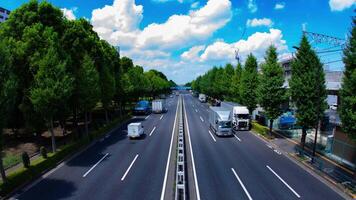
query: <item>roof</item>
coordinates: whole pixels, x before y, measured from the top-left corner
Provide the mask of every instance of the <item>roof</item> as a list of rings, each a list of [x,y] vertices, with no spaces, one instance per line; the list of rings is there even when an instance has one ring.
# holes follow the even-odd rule
[[[141,123],[140,122],[134,122],[136,123],[131,123],[127,126],[141,126]]]

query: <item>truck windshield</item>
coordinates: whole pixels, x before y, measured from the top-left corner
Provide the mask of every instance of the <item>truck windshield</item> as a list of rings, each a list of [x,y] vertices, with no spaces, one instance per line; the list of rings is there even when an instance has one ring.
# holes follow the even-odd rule
[[[237,114],[234,116],[240,119],[249,119],[249,115],[247,114]]]
[[[220,121],[218,122],[219,128],[231,128],[231,122],[229,121]]]

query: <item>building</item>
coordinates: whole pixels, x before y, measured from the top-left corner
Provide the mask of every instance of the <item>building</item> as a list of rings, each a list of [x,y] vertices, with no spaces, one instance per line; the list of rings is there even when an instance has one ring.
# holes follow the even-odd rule
[[[0,7],[0,23],[3,22],[8,19],[9,15],[10,15],[10,11],[4,8]]]

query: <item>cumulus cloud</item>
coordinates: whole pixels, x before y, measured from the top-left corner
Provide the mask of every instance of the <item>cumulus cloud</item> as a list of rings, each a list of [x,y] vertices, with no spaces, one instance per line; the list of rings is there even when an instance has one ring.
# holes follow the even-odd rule
[[[76,11],[76,8],[70,9],[65,8],[61,8],[61,12],[62,11],[64,16],[68,19],[71,20],[75,20],[76,18],[75,14],[74,16],[75,9]]]
[[[252,19],[248,19],[246,23],[247,26],[250,27],[262,26],[266,26],[269,27],[273,25],[273,24],[272,20],[268,18],[264,18],[260,19],[254,18],[255,19],[250,20]]]
[[[249,10],[251,13],[255,13],[258,9],[257,5],[255,1],[256,0],[248,0],[248,5],[247,6]]]
[[[356,0],[329,0],[329,5],[332,11],[341,11],[345,9],[349,8],[355,5],[356,4]]]
[[[239,55],[242,57],[246,57],[249,53],[253,53],[255,56],[261,60],[266,50],[270,45],[274,45],[280,53],[287,51],[287,47],[286,42],[283,38],[282,30],[277,29],[270,29],[269,32],[257,32],[248,37],[246,40],[240,40],[236,42],[232,43],[227,43],[221,40],[219,40],[208,46],[202,50],[202,46],[193,47],[189,50],[183,53],[180,57],[188,57],[188,55],[193,57],[198,57],[199,62],[206,63],[217,61],[220,62],[234,62],[235,56],[234,51],[239,49]],[[197,53],[202,52],[200,55]]]
[[[204,40],[211,36],[217,30],[225,25],[230,20],[232,15],[231,8],[231,2],[228,0],[209,0],[206,5],[199,9],[194,11],[190,11],[187,15],[173,15],[167,19],[167,21],[161,24],[155,23],[150,24],[141,30],[138,28],[143,16],[143,7],[140,5],[136,5],[134,0],[115,0],[112,6],[107,5],[103,8],[92,11],[92,22],[94,30],[98,32],[99,36],[108,41],[114,45],[119,45],[128,48],[157,49],[170,49],[183,48],[196,42]]]
[[[284,9],[285,5],[285,2],[279,2],[281,3],[276,3],[274,8],[275,10],[279,10]]]
[[[205,49],[205,45],[198,45],[200,46],[195,46],[191,47],[188,51],[186,51],[181,54],[181,58],[184,60],[195,61],[199,59],[199,55],[198,54]]]

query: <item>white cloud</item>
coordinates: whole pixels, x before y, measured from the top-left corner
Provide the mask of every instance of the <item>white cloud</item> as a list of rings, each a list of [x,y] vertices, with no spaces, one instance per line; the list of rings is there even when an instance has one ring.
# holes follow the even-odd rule
[[[275,10],[279,10],[284,9],[285,5],[285,2],[279,2],[281,3],[276,3],[274,8]]]
[[[186,1],[184,0],[152,0],[153,2],[160,3],[165,3],[171,1],[179,1],[177,2],[182,3]]]
[[[192,8],[190,9],[197,9],[195,8],[199,7],[200,3],[199,1],[192,3],[190,7]]]
[[[329,5],[332,11],[341,11],[345,9],[349,8],[354,5],[356,4],[356,0],[329,0]]]
[[[255,13],[258,9],[257,5],[255,1],[256,0],[248,0],[248,5],[247,6],[249,10],[251,13]]]
[[[250,20],[252,19],[248,19],[246,23],[247,26],[250,27],[262,26],[266,26],[271,27],[273,24],[272,20],[268,18],[264,18],[260,19],[254,18],[255,19]]]
[[[62,13],[63,11],[63,17],[64,15],[67,19],[71,20],[75,20],[76,19],[76,15],[75,17],[74,13],[77,9],[76,7],[72,9],[62,8],[61,9]]]
[[[236,42],[232,43],[227,43],[221,40],[219,40],[208,46],[205,49],[199,56],[199,61],[201,62],[208,63],[212,61],[225,62],[234,62],[235,56],[235,50],[239,50],[240,57],[246,57],[249,53],[253,53],[258,59],[263,59],[263,56],[267,48],[271,45],[275,46],[279,52],[283,52],[287,51],[287,47],[286,42],[283,38],[282,31],[278,29],[270,29],[269,32],[257,32],[248,37],[247,40],[240,40]],[[194,55],[197,51],[196,52],[193,46],[189,51],[183,53],[182,55]],[[202,50],[198,47],[200,53]]]
[[[202,41],[210,37],[217,30],[224,26],[230,20],[232,15],[230,0],[209,0],[206,5],[199,9],[194,11],[190,11],[188,15],[173,15],[168,18],[166,22],[160,24],[154,23],[148,25],[142,30],[138,28],[143,16],[143,7],[140,5],[136,5],[134,0],[115,0],[112,6],[107,5],[103,8],[92,11],[92,22],[94,30],[98,32],[99,36],[114,45],[119,45],[127,49],[133,48],[150,49],[172,49],[183,48],[194,44],[198,41]]]
[[[181,54],[181,58],[184,60],[192,61],[196,60],[195,61],[199,59],[199,55],[198,54],[205,49],[206,46],[204,45],[198,45],[200,46],[195,46],[191,47],[188,51],[186,51]]]

